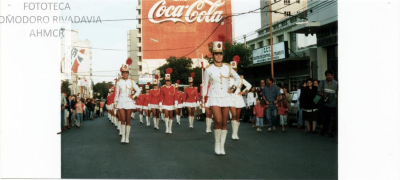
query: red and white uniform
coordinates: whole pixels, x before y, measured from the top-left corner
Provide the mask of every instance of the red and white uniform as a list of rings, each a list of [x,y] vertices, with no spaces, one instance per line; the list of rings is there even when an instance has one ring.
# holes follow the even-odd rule
[[[150,90],[151,102],[150,100],[149,107],[151,109],[158,109],[160,108],[159,105],[161,94],[161,88],[159,88],[156,90],[154,89]]]
[[[175,104],[177,104],[176,108],[183,108],[184,96],[183,92],[181,91],[177,91],[175,94]]]
[[[187,87],[185,90],[184,98],[185,106],[188,107],[197,107],[198,105],[198,103],[196,103],[200,100],[198,99],[199,95],[197,91],[194,87]]]
[[[176,91],[174,87],[172,86],[167,86],[165,85],[161,87],[160,100],[160,105],[162,105],[162,109],[172,110],[176,109],[174,107],[175,99],[175,95]]]
[[[143,94],[142,97],[142,104],[141,102],[142,106],[143,111],[144,110],[151,109],[148,107],[151,100],[151,98],[150,93],[148,94]]]
[[[144,94],[140,94],[136,100],[136,107],[140,109],[142,109],[143,95]]]

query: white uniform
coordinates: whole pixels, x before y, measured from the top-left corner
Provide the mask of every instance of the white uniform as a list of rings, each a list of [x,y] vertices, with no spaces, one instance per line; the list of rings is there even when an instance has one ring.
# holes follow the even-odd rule
[[[141,88],[138,87],[133,79],[129,79],[125,80],[123,79],[119,79],[116,86],[116,93],[115,97],[114,102],[117,102],[117,109],[134,109],[135,107],[135,105],[133,99],[128,96],[131,95],[132,89],[136,90],[135,91],[135,96],[139,96],[140,92],[141,92]]]
[[[234,102],[236,108],[242,108],[246,106],[246,105],[242,96],[243,95],[238,95],[239,92],[241,92],[241,88],[243,85],[247,88],[243,90],[243,92],[248,91],[252,88],[251,84],[246,81],[243,77],[244,76],[240,76],[240,81],[239,85],[233,94],[231,94],[231,96]],[[231,76],[229,86],[230,87],[235,84],[233,83],[235,82],[233,78]]]
[[[218,67],[213,64],[208,66],[204,72],[204,79],[205,85],[202,87],[208,87],[208,83],[212,83],[211,84],[208,91],[208,100],[205,106],[208,107],[213,106],[226,107],[230,107],[234,106],[234,102],[232,99],[230,94],[228,93],[230,77],[233,77],[234,81],[233,84],[237,87],[240,83],[240,78],[238,74],[231,68],[230,64],[223,63],[222,67]],[[203,88],[202,90],[203,96],[207,95],[207,88]]]

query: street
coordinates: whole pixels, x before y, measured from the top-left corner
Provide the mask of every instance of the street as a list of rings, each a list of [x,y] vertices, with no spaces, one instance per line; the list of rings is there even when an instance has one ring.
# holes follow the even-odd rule
[[[268,132],[264,127],[260,133],[248,123],[241,123],[239,131],[239,140],[231,140],[231,123],[228,123],[228,133],[225,146],[226,156],[217,156],[214,152],[214,133],[205,134],[205,121],[194,121],[194,129],[188,129],[188,118],[181,118],[181,125],[176,124],[175,116],[171,134],[165,134],[165,123],[160,120],[160,130],[155,130],[152,125],[148,127],[144,124],[139,123],[138,113],[136,113],[136,120],[131,119],[132,126],[129,144],[121,144],[117,129],[107,118],[107,114],[103,117],[99,117],[91,121],[83,121],[81,128],[74,127],[62,133],[62,160],[62,178],[70,178],[77,179],[86,178],[95,179],[99,178],[106,179],[122,178],[137,179],[338,179],[338,140],[337,135],[333,138],[323,137],[317,134],[304,134],[304,129],[300,130],[294,127],[287,128],[284,134],[279,126],[275,132]]]

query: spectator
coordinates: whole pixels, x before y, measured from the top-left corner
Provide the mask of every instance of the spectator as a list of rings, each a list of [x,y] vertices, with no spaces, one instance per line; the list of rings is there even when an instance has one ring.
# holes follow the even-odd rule
[[[85,119],[88,120],[90,119],[90,112],[88,103],[90,102],[90,99],[86,99],[85,104],[85,108],[86,106],[85,110],[86,114]]]
[[[280,83],[278,83],[277,86],[279,90],[280,95],[281,94],[285,92],[283,92],[282,84]]]
[[[82,124],[83,113],[83,109],[84,105],[85,104],[81,103],[81,99],[79,98],[77,98],[77,103],[75,105],[77,117],[77,121],[76,125],[80,128]]]
[[[260,87],[258,89],[258,97],[261,98],[261,103],[262,103],[266,104],[265,100],[261,97],[263,97],[262,92],[265,87],[265,85],[266,85],[264,80],[260,80]],[[263,123],[265,127],[267,123],[266,124],[267,116],[266,111],[263,118]]]
[[[262,94],[263,94],[263,98],[268,106],[268,107],[266,110],[267,117],[267,121],[268,131],[270,132],[272,126],[272,130],[276,131],[276,126],[277,110],[275,105],[277,101],[277,99],[280,93],[279,94],[279,90],[277,86],[273,84],[273,78],[269,77],[271,78],[267,78],[267,87],[263,89]]]
[[[313,82],[311,78],[310,78],[306,80],[306,82],[307,86],[302,88],[302,92],[300,98],[301,103],[300,108],[302,111],[303,120],[306,121],[306,132],[308,133],[313,132],[311,133],[316,133],[316,122],[318,113],[318,109],[316,104],[314,103],[314,99],[317,94],[317,87],[313,86]],[[312,130],[311,132],[310,123],[312,120]]]
[[[298,100],[298,109],[299,113],[298,118],[298,129],[301,129],[302,128],[304,124],[303,122],[302,111],[300,107],[300,98],[299,98],[301,95],[301,89],[305,87],[306,87],[306,83],[305,81],[297,87],[300,89],[297,90]]]
[[[321,112],[321,108],[320,106],[316,107],[320,110],[318,111],[317,115],[318,113],[317,122],[317,127],[321,127],[319,128],[322,129]],[[313,86],[317,87],[318,89],[319,83],[319,82],[316,78],[313,82]]]
[[[285,132],[285,127],[287,124],[287,118],[289,114],[289,103],[285,94],[280,94],[278,97],[278,102],[277,100],[276,106],[278,110],[278,114],[280,117],[280,123],[282,127],[282,132]]]
[[[295,85],[293,85],[291,91],[297,91],[297,86]]]
[[[258,95],[255,91],[255,87],[253,86],[250,90],[250,91],[247,95],[247,99],[248,113],[251,120],[252,126],[253,127],[255,127],[255,118],[253,113],[253,109],[257,102],[256,103],[256,98],[257,100],[259,96]]]
[[[337,130],[336,120],[337,116],[337,106],[338,86],[338,82],[334,80],[333,81],[334,73],[332,70],[329,70],[325,71],[326,80],[321,82],[319,85],[318,90],[318,94],[323,97],[325,102],[322,106],[321,108],[322,112],[321,111],[323,126],[321,133],[322,137],[327,131],[329,137],[333,137],[333,132],[334,134]]]
[[[65,130],[64,122],[65,118],[64,115],[65,117],[65,106],[67,103],[66,99],[65,98],[64,92],[62,90],[61,93],[61,131],[56,134],[61,134],[62,131]]]
[[[262,131],[261,128],[263,126],[263,122],[264,112],[267,107],[266,105],[261,103],[261,99],[257,98],[256,101],[256,105],[254,106],[253,113],[256,117],[257,121],[257,131]]]
[[[104,116],[104,101],[101,101],[100,104],[100,116]]]
[[[319,86],[319,82],[316,78],[313,82],[313,86],[318,87]]]

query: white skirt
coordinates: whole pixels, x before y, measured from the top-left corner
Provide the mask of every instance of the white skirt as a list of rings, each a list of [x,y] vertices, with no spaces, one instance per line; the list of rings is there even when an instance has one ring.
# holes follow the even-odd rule
[[[180,109],[184,107],[183,104],[179,104],[175,107],[179,109]]]
[[[232,95],[232,98],[235,104],[235,107],[238,108],[242,108],[246,106],[246,105],[242,96],[238,95]]]
[[[142,105],[136,105],[137,110],[138,109],[142,109]]]
[[[149,104],[148,108],[149,107],[151,109],[158,109],[161,107],[157,104]]]
[[[175,110],[175,109],[174,105],[168,105],[170,106],[164,105],[163,104],[162,109],[171,110]]]
[[[142,106],[143,111],[144,110],[147,110],[152,109],[148,106]]]
[[[119,101],[121,102],[118,102],[117,107],[117,109],[134,109],[136,108],[135,104],[131,101],[127,101],[123,102]]]
[[[185,107],[197,107],[198,106],[196,102],[188,103],[187,101],[185,104]]]
[[[208,97],[207,103],[204,105],[207,107],[215,106],[224,107],[234,107],[235,105],[235,104],[231,96],[227,96],[225,97]]]

